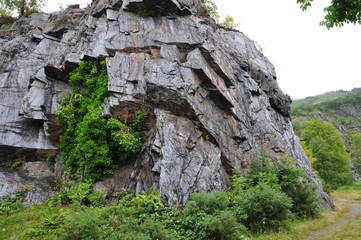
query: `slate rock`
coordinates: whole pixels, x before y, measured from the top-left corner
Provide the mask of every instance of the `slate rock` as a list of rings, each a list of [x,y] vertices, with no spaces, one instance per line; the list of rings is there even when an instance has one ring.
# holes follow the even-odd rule
[[[270,150],[272,155],[289,154],[299,166],[306,168],[309,175],[317,186],[317,192],[325,208],[332,209],[333,205],[328,195],[323,192],[321,182],[312,171],[310,164],[293,131],[290,119],[290,99],[278,86],[275,68],[263,54],[258,51],[253,41],[240,32],[218,28],[205,11],[204,5],[198,0],[136,0],[120,1],[114,0],[95,0],[88,9],[70,8],[64,11],[50,14],[34,15],[18,20],[9,31],[9,36],[0,39],[0,96],[2,100],[0,107],[0,149],[18,154],[10,154],[6,161],[16,161],[19,157],[19,149],[27,149],[31,152],[42,151],[49,152],[58,150],[56,145],[63,130],[54,120],[55,113],[59,109],[61,99],[71,90],[68,84],[69,74],[81,60],[107,60],[109,96],[104,100],[104,116],[113,115],[127,123],[133,121],[143,100],[150,110],[144,127],[148,133],[141,151],[131,162],[123,165],[95,185],[97,189],[104,188],[110,197],[114,192],[130,189],[138,192],[158,189],[171,206],[176,207],[186,203],[191,192],[225,190],[230,186],[230,176],[235,167],[248,168],[252,159],[256,157],[263,146]],[[46,183],[49,176],[42,174],[41,170],[32,167],[34,173],[26,179],[47,197],[54,193],[47,188],[37,188],[38,184]],[[0,170],[9,190],[0,191],[2,195],[19,189],[14,180],[21,171]],[[55,177],[64,177],[60,154],[54,172]],[[34,162],[42,160],[27,153],[26,162]],[[46,198],[34,197],[36,203]]]

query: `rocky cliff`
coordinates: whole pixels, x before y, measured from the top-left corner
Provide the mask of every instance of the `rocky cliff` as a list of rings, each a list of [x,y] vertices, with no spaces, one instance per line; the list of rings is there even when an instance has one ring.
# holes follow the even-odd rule
[[[221,28],[214,23],[199,0],[94,0],[90,8],[83,10],[71,5],[66,11],[49,14],[33,14],[14,23],[11,28],[0,31],[0,92],[2,100],[0,104],[0,159],[1,163],[27,162],[17,169],[0,168],[0,195],[12,193],[20,189],[27,189],[26,200],[30,202],[41,202],[53,193],[52,183],[55,178],[62,177],[61,156],[56,147],[61,128],[54,122],[54,116],[64,95],[69,91],[68,81],[70,72],[74,70],[80,60],[105,59],[107,63],[109,96],[104,101],[105,113],[114,115],[125,122],[132,121],[143,99],[151,111],[146,122],[148,136],[142,150],[133,160],[121,165],[114,174],[97,183],[95,188],[106,188],[109,193],[129,189],[149,191],[152,187],[158,189],[171,206],[177,206],[187,201],[190,192],[199,191],[225,190],[229,185],[233,167],[247,168],[262,146],[273,150],[274,155],[285,153],[296,159],[299,166],[305,167],[318,187],[318,194],[324,201],[324,207],[331,208],[332,204],[327,194],[322,191],[322,185],[310,168],[310,164],[293,132],[290,120],[290,98],[279,89],[274,67],[263,54],[256,49],[254,42],[242,33]],[[57,155],[56,165],[51,170],[42,160]]]

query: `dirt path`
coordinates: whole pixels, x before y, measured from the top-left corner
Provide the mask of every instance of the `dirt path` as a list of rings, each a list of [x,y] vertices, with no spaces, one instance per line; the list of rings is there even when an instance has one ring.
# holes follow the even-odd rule
[[[311,240],[318,239],[316,240],[327,239],[338,239],[343,240],[348,238],[339,237],[337,236],[339,232],[342,232],[347,231],[348,226],[352,224],[358,224],[360,227],[360,238],[358,239],[361,239],[361,201],[350,200],[346,199],[342,199],[350,210],[348,214],[343,217],[339,219],[332,225],[317,232],[312,233],[308,237],[303,239],[304,240]]]

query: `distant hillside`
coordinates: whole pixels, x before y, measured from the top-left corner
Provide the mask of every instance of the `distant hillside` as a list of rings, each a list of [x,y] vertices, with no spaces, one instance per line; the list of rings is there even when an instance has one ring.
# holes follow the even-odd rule
[[[339,98],[355,94],[361,92],[361,88],[354,88],[353,90],[349,91],[340,90],[336,91],[329,92],[322,94],[314,96],[307,97],[302,99],[294,99],[291,106],[293,110],[299,107],[308,107],[323,103],[328,101],[335,100]]]
[[[351,161],[353,165],[355,173],[355,178],[361,180],[361,176],[356,173],[361,174],[361,88],[355,88],[351,91],[336,91],[302,99],[296,100],[293,102],[291,112],[293,128],[296,135],[301,136],[306,127],[305,123],[315,117],[321,118],[324,122],[332,122],[342,136],[347,147],[347,151],[351,154]]]
[[[302,99],[296,100],[292,104],[291,113],[293,126],[296,133],[298,136],[302,132],[303,126],[303,122],[308,120],[313,117],[321,117],[324,121],[333,122],[336,127],[337,127],[341,134],[345,135],[348,130],[361,130],[361,88],[355,88],[351,91],[345,91],[341,90],[327,93]]]

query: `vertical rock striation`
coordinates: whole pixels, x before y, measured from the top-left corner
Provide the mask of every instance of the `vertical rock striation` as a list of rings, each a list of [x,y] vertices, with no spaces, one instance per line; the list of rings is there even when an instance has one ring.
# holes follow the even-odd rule
[[[152,187],[158,189],[171,206],[177,206],[186,202],[193,191],[205,191],[224,190],[230,185],[229,177],[234,167],[246,168],[262,146],[273,150],[274,154],[286,153],[295,159],[300,167],[305,167],[318,187],[318,194],[324,201],[324,207],[332,209],[332,202],[322,190],[322,185],[310,168],[310,164],[293,132],[290,120],[290,98],[279,89],[274,67],[263,54],[256,49],[254,42],[239,31],[229,31],[219,27],[209,18],[200,0],[94,0],[91,7],[83,11],[74,5],[63,12],[48,14],[33,14],[16,22],[7,35],[0,38],[0,93],[3,100],[0,106],[0,153],[0,161],[14,161],[24,149],[31,153],[24,160],[28,162],[36,162],[49,153],[56,151],[56,145],[61,129],[54,121],[54,114],[59,108],[59,102],[69,90],[68,81],[70,72],[74,70],[80,60],[106,59],[109,79],[108,87],[109,95],[104,102],[105,114],[112,114],[125,121],[132,121],[143,99],[151,111],[145,127],[150,131],[141,152],[132,163],[124,164],[111,176],[96,184],[97,188],[105,187],[109,192],[118,191],[124,188],[149,191]],[[3,180],[0,190],[11,185],[11,181]],[[34,183],[34,191],[46,191],[41,189]]]

